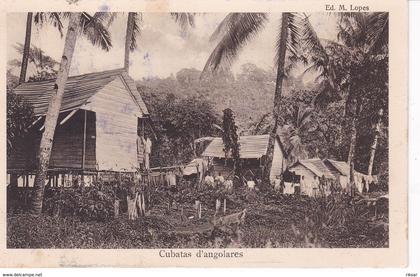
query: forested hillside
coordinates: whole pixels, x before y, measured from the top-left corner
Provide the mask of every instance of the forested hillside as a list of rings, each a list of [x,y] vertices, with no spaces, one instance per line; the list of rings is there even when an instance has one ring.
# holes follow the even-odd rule
[[[262,69],[253,64],[243,64],[236,77],[231,71],[209,76],[201,76],[201,71],[191,68],[186,68],[167,78],[151,78],[137,81],[137,86],[149,107],[159,137],[156,142],[156,152],[152,156],[154,164],[165,164],[184,163],[194,156],[194,139],[208,135],[221,136],[220,131],[212,125],[220,123],[224,108],[231,108],[236,116],[235,120],[241,135],[267,134],[271,128],[275,78],[274,71]],[[350,123],[346,113],[345,99],[338,98],[323,87],[323,83],[318,83],[308,74],[289,76],[285,79],[285,88],[281,108],[282,121],[279,131],[290,162],[304,158],[330,158],[346,161],[350,142],[350,137],[343,134],[350,133]],[[376,132],[372,127],[376,121],[377,107],[388,100],[382,97],[383,93],[373,91],[371,96],[366,97],[366,108],[361,111],[358,124],[359,133],[357,146],[355,167],[362,172],[366,172],[369,156],[369,150]],[[388,145],[387,122],[385,121],[380,133],[374,172],[386,174],[388,169],[387,158]],[[158,157],[156,153],[166,153]]]
[[[173,94],[179,98],[196,97],[208,101],[214,108],[218,116],[221,117],[223,109],[230,108],[235,112],[238,126],[241,133],[247,133],[250,125],[261,119],[262,116],[272,111],[272,103],[274,95],[275,77],[274,71],[268,71],[260,68],[253,64],[243,64],[240,71],[235,77],[231,71],[217,74],[217,76],[202,76],[200,81],[201,71],[193,68],[186,68],[179,71],[173,76],[164,79],[158,78],[145,79],[136,82],[140,91],[146,95],[152,93],[165,94],[163,95]],[[292,77],[288,77],[286,81],[286,87],[285,91],[289,93],[294,90],[304,89],[304,85],[301,79]],[[306,87],[311,86],[308,83]]]

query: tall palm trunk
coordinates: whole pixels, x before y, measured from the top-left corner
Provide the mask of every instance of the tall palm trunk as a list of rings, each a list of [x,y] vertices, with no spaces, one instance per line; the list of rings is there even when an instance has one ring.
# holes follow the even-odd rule
[[[350,144],[347,162],[349,166],[350,171],[349,174],[349,178],[350,192],[352,193],[355,186],[354,181],[354,157],[357,134],[356,121],[356,116],[354,115],[352,119],[351,126],[351,133]]]
[[[129,12],[128,15],[126,33],[125,47],[124,64],[124,69],[129,70],[129,58],[132,38],[134,26],[134,20],[135,20],[133,12]]]
[[[381,108],[378,113],[378,120],[375,127],[375,132],[374,137],[370,151],[370,155],[368,167],[368,176],[370,176],[372,175],[373,167],[374,160],[377,146],[378,140],[379,135],[381,126],[381,121],[383,113],[383,109]]]
[[[353,159],[355,151],[356,140],[357,136],[356,120],[356,116],[353,116],[351,123],[351,127],[350,132],[351,135],[350,140],[349,152],[348,153],[347,164],[348,162],[349,166]]]
[[[354,158],[356,145],[357,135],[357,123],[358,115],[360,112],[360,105],[356,99],[354,102],[354,112],[352,116],[351,125],[351,131],[350,144],[347,162],[349,165],[350,169],[349,176],[349,180],[351,192],[353,192],[355,187],[354,176]]]
[[[32,21],[33,14],[32,12],[28,12],[27,17],[26,27],[25,40],[23,49],[23,53],[21,67],[19,82],[19,84],[25,82],[28,64],[29,54],[31,41],[31,37]]]
[[[341,123],[339,126],[339,133],[338,140],[336,144],[336,145],[340,147],[344,141],[344,139],[347,134],[344,127],[346,122],[347,110],[346,104],[344,104],[344,108],[342,110],[341,117],[340,119]],[[346,103],[347,102],[348,94],[345,96],[345,100],[344,103]],[[341,156],[341,153],[340,154]]]
[[[274,97],[273,118],[274,124],[272,129],[270,133],[267,150],[266,156],[266,160],[263,179],[266,184],[269,184],[272,165],[274,153],[274,146],[277,134],[277,130],[279,121],[280,103],[283,81],[285,74],[284,70],[286,51],[286,46],[288,34],[288,23],[290,15],[289,13],[282,13],[281,31],[280,35],[279,46],[279,54],[277,73],[275,93]]]
[[[55,130],[64,93],[65,85],[68,78],[71,63],[76,43],[81,13],[72,13],[69,20],[69,24],[65,40],[65,43],[62,57],[55,85],[55,93],[52,94],[45,120],[45,129],[42,135],[38,157],[38,166],[34,183],[34,195],[31,210],[33,214],[40,214],[42,211],[42,206],[44,189],[51,152]]]

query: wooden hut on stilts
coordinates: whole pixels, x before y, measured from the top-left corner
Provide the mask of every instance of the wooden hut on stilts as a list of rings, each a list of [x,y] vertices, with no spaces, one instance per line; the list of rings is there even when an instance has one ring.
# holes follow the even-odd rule
[[[88,184],[99,178],[108,180],[123,173],[132,174],[144,168],[145,163],[144,146],[144,130],[146,125],[150,123],[148,110],[133,80],[123,68],[109,71],[91,73],[68,78],[53,143],[47,182],[52,186],[63,186],[72,185],[76,182]],[[8,182],[12,185],[29,187],[33,186],[37,154],[51,95],[54,91],[54,80],[23,83],[14,89],[14,93],[22,97],[24,101],[32,106],[36,119],[29,128],[26,140],[22,145],[17,145],[8,157],[7,164]]]

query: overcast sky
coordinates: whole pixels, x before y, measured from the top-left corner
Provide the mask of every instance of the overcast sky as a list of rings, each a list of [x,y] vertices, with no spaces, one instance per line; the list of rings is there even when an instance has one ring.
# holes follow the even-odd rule
[[[131,53],[130,60],[130,74],[135,80],[147,77],[167,77],[183,68],[195,68],[201,70],[215,45],[214,41],[209,43],[209,38],[213,31],[226,14],[218,13],[196,15],[196,26],[184,34],[168,14],[146,13],[143,17],[143,24],[141,36],[138,40],[138,49]],[[127,14],[119,14],[110,29],[113,47],[108,53],[91,45],[83,38],[78,38],[70,75],[74,75],[123,67],[124,47],[124,42]],[[233,66],[233,71],[237,72],[241,65],[248,62],[253,63],[262,68],[267,69],[273,66],[274,54],[274,48],[280,23],[280,14],[270,14],[268,23],[262,32],[243,48]],[[63,50],[64,38],[60,38],[59,32],[52,26],[45,25],[41,29],[33,25],[32,34],[32,45],[39,47],[48,55],[59,61]],[[12,13],[7,15],[7,50],[8,60],[21,57],[13,47],[17,43],[24,43],[26,20],[26,13]],[[321,38],[334,39],[336,35],[335,17],[324,13],[310,14],[310,19],[316,31]],[[32,70],[29,66],[29,75]]]

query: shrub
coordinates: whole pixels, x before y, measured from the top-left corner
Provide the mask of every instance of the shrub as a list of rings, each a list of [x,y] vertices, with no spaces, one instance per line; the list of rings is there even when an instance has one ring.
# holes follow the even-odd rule
[[[271,190],[261,191],[250,191],[244,188],[238,188],[233,194],[225,194],[220,190],[208,188],[198,190],[182,183],[175,190],[165,186],[153,187],[146,191],[152,194],[151,200],[154,205],[146,216],[135,220],[130,220],[125,216],[113,218],[113,200],[117,198],[123,199],[127,195],[144,188],[133,185],[130,180],[120,185],[111,184],[107,185],[97,184],[92,187],[47,190],[45,200],[45,213],[38,217],[22,214],[8,214],[8,247],[19,248],[161,248],[254,247],[386,247],[388,243],[388,202],[384,198],[373,206],[364,198],[354,198],[341,194],[335,194],[325,197],[315,198],[299,195],[283,195]],[[214,216],[215,198],[227,197],[227,214],[247,209],[245,221],[238,229],[220,228],[207,228]],[[196,199],[202,202],[203,219],[187,219],[185,215],[192,215],[195,211],[193,206]],[[170,200],[178,203],[172,208],[168,209],[166,203]],[[180,217],[182,209],[184,218]]]
[[[115,194],[113,186],[104,186],[100,184],[87,187],[56,188],[48,188],[46,191],[44,201],[44,212],[50,215],[63,217],[72,216],[77,216],[83,221],[88,221],[92,220],[101,221],[106,221],[114,216],[114,206]]]
[[[328,227],[333,226],[343,227],[354,217],[355,213],[355,209],[352,198],[346,194],[332,194],[326,197],[316,198],[312,199],[312,209],[313,213],[311,218],[314,222],[317,227],[326,226]]]

